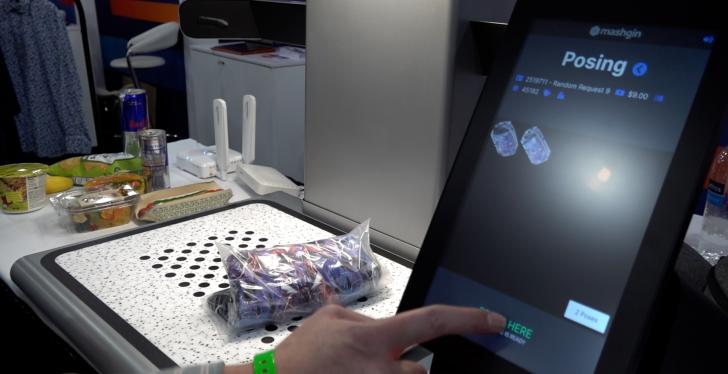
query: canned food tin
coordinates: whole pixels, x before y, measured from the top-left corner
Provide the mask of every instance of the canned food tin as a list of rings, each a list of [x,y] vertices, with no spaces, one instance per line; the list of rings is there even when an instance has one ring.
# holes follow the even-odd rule
[[[46,205],[46,193],[45,195],[47,165],[36,163],[22,163],[20,164],[12,164],[0,166],[0,199],[2,202],[2,210],[6,213],[24,213],[37,210]]]

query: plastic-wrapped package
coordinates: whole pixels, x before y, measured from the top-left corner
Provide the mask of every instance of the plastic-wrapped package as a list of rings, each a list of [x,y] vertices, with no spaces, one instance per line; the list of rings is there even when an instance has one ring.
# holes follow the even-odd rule
[[[132,189],[138,194],[143,194],[145,190],[145,178],[139,175],[131,173],[124,173],[122,174],[111,175],[98,177],[88,180],[84,185],[85,191],[95,191],[107,189],[112,189],[127,190]]]
[[[208,307],[216,314],[223,318],[228,332],[235,334],[266,323],[289,322],[293,317],[307,315],[328,303],[346,304],[376,291],[382,286],[383,270],[369,246],[369,219],[347,234],[335,237],[302,244],[279,245],[262,249],[239,249],[220,243],[218,247],[229,278],[230,288],[211,295],[207,300]]]

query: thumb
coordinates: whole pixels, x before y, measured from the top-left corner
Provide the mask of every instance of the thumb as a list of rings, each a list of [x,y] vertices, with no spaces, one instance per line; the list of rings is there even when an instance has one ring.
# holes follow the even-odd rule
[[[399,372],[405,374],[426,374],[428,373],[426,369],[420,365],[412,361],[403,360],[396,363],[399,367]]]

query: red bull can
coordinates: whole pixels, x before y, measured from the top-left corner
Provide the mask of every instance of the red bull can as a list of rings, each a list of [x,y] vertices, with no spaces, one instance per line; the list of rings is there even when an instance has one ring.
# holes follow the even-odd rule
[[[145,89],[134,88],[130,88],[125,90],[120,94],[121,110],[121,123],[122,131],[127,132],[136,132],[144,129],[148,127],[147,96]]]

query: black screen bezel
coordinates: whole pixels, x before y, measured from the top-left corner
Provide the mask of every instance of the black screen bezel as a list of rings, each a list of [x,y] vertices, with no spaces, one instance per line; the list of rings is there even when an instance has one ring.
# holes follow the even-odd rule
[[[724,115],[726,95],[721,93],[721,85],[726,82],[727,57],[723,47],[725,30],[718,16],[717,5],[695,0],[689,6],[667,3],[612,1],[604,3],[569,1],[548,2],[533,0],[521,0],[516,5],[499,52],[471,121],[430,225],[401,302],[398,312],[422,306],[448,239],[454,220],[474,172],[481,150],[510,79],[533,20],[537,19],[709,30],[716,34],[716,41],[663,185],[650,219],[597,366],[596,372],[630,372],[636,370],[645,339],[659,310],[658,293],[675,260],[689,223],[694,205],[716,144]],[[435,352],[435,361],[456,358],[457,366],[475,372],[494,370],[501,372],[521,372],[520,368],[467,339],[452,336],[434,340],[424,345]]]

